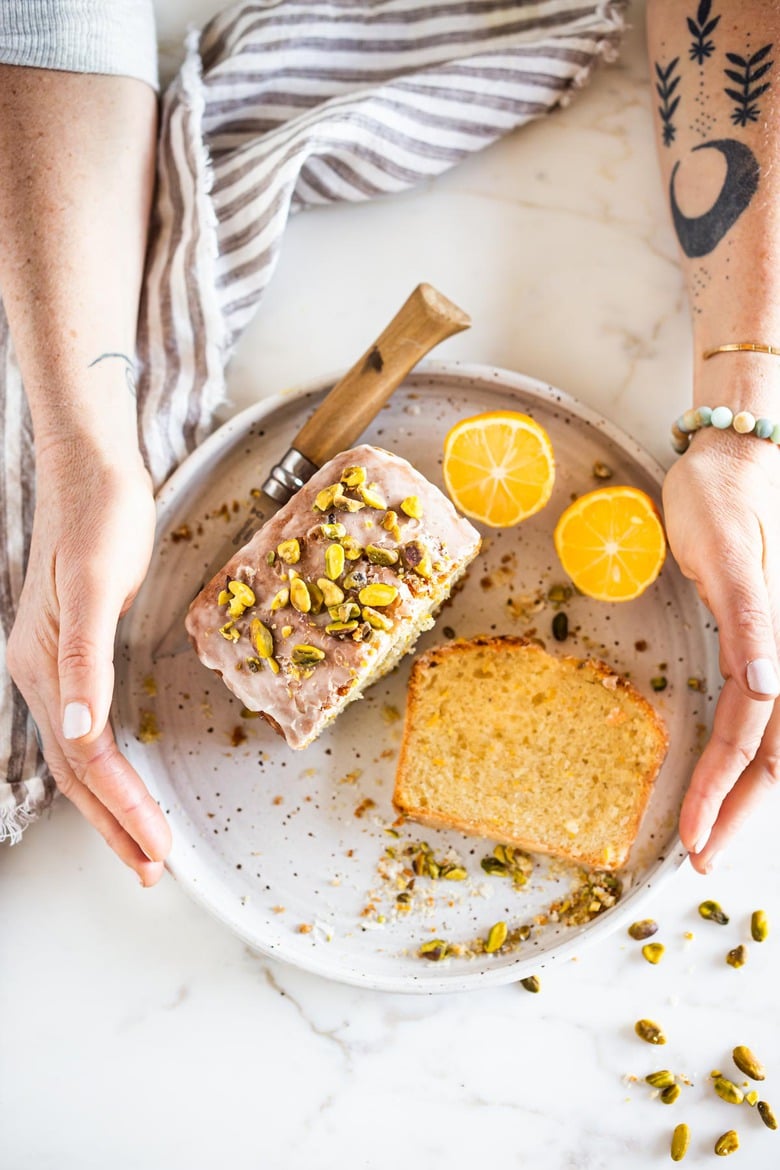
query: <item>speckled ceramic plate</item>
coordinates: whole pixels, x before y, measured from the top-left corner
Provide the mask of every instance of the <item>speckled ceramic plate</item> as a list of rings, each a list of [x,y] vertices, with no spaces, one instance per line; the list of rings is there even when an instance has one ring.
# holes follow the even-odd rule
[[[539,858],[528,885],[518,890],[505,878],[489,876],[479,865],[493,843],[412,825],[396,827],[391,798],[410,660],[375,685],[306,751],[294,753],[260,718],[246,718],[236,700],[190,651],[154,664],[152,649],[201,585],[204,568],[230,532],[239,527],[255,489],[325,391],[322,387],[265,401],[230,420],[185,462],[160,495],[158,539],[149,575],[120,631],[114,723],[119,742],[169,816],[175,838],[169,869],[184,887],[252,947],[331,978],[391,991],[451,991],[517,980],[571,954],[639,915],[642,901],[685,857],[675,830],[679,806],[713,711],[718,676],[715,637],[694,591],[669,558],[658,581],[636,602],[609,605],[575,595],[565,604],[570,630],[565,652],[603,657],[651,699],[668,724],[672,743],[624,876],[624,895],[616,906],[579,927],[548,920],[550,904],[566,896],[577,873]],[[550,588],[565,581],[552,547],[553,524],[573,496],[599,486],[592,469],[597,459],[613,469],[613,483],[634,484],[659,499],[662,471],[632,439],[561,392],[525,377],[489,368],[430,363],[408,378],[365,437],[404,456],[440,487],[442,439],[454,421],[478,412],[512,407],[529,413],[549,431],[558,472],[553,497],[544,511],[515,529],[489,532],[464,585],[420,644],[420,650],[451,637],[491,632],[529,634],[552,646]],[[530,937],[509,953],[479,954],[433,962],[418,958],[419,945],[436,936],[471,950],[496,921],[532,926]],[[424,839],[438,856],[460,861],[469,877],[459,882],[417,877],[406,903],[394,878],[409,858],[403,851]],[[143,743],[138,730],[155,724],[160,738]],[[662,675],[667,689],[655,694],[649,680]]]

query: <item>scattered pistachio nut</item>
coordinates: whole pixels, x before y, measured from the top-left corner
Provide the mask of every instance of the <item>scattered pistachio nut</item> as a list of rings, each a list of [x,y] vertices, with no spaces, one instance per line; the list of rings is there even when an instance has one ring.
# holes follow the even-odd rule
[[[733,1049],[732,1057],[737,1068],[752,1080],[761,1081],[765,1079],[766,1071],[763,1065],[748,1047],[744,1046],[738,1046]]]
[[[352,601],[345,601],[340,604],[329,608],[329,613],[333,621],[348,622],[361,618],[361,611],[359,605]]]
[[[370,607],[363,607],[361,616],[374,629],[380,630],[388,632],[393,628],[393,622],[389,617]]]
[[[440,877],[445,880],[452,881],[465,881],[468,875],[467,871],[464,867],[453,864],[445,864],[440,871]]]
[[[755,910],[751,916],[751,935],[754,941],[758,942],[762,942],[767,939],[769,932],[769,924],[767,915],[764,910]]]
[[[335,621],[326,625],[325,629],[328,634],[337,636],[351,634],[357,629],[359,624],[357,620],[352,620],[348,621]]]
[[[411,518],[420,520],[423,515],[423,510],[421,502],[418,496],[412,495],[404,499],[400,505],[401,511]]]
[[[746,1104],[752,1107],[755,1107],[759,1099],[758,1091],[754,1089],[746,1093],[744,1099]]]
[[[347,560],[352,561],[358,560],[363,554],[363,548],[355,538],[351,536],[345,536],[341,541],[342,546]]]
[[[254,591],[245,583],[234,579],[229,582],[228,589],[238,603],[247,608],[256,605],[256,599]]]
[[[672,1104],[677,1100],[681,1092],[680,1086],[676,1083],[665,1087],[664,1087],[660,1094],[660,1099],[663,1104]]]
[[[735,1152],[739,1147],[739,1139],[737,1131],[733,1130],[729,1130],[718,1138],[714,1146],[714,1151],[717,1156],[727,1156]]]
[[[699,905],[698,910],[701,917],[705,919],[710,920],[720,925],[725,925],[729,923],[729,919],[718,902],[711,900],[706,900]]]
[[[358,485],[357,490],[364,504],[372,508],[385,511],[387,508],[387,502],[383,497],[378,484],[374,483]]]
[[[280,559],[286,564],[291,565],[299,562],[301,553],[300,544],[296,538],[292,538],[281,542],[277,547],[277,553]]]
[[[290,582],[290,600],[293,607],[300,613],[310,613],[312,606],[312,602],[308,587],[301,577],[297,577]]]
[[[654,965],[658,964],[663,956],[665,949],[662,943],[647,943],[642,948],[642,955],[648,962]]]
[[[318,584],[309,581],[308,586],[311,602],[311,608],[310,612],[315,615],[319,614],[323,608],[324,600],[324,596]]]
[[[418,950],[418,955],[431,961],[439,961],[443,959],[447,956],[449,949],[448,945],[444,940],[438,939],[432,939],[422,944]]]
[[[521,985],[528,991],[534,993],[539,993],[541,985],[539,977],[535,975],[531,975],[520,980]]]
[[[690,1141],[690,1131],[688,1125],[684,1123],[680,1123],[675,1128],[672,1135],[670,1151],[672,1161],[679,1162],[683,1160],[687,1152]]]
[[[393,510],[388,510],[385,515],[381,523],[382,528],[389,532],[395,540],[400,540],[400,530],[397,513]]]
[[[656,921],[651,919],[645,919],[633,923],[628,929],[628,933],[631,938],[635,940],[645,940],[658,932],[658,925]]]
[[[328,578],[317,578],[317,585],[322,595],[323,601],[326,607],[330,608],[342,604],[345,596],[342,589],[333,581]]]
[[[487,953],[496,953],[504,944],[508,934],[508,928],[506,922],[500,921],[491,926],[485,943],[484,948]]]
[[[222,606],[227,605],[231,599],[231,595],[225,588],[219,592],[217,599],[217,605]]]
[[[660,1089],[669,1087],[675,1083],[675,1075],[669,1070],[660,1070],[650,1074],[645,1077],[645,1081],[654,1088]]]
[[[567,641],[569,630],[568,615],[562,610],[555,614],[552,623],[552,632],[556,641],[560,642]]]
[[[281,633],[282,637],[287,638],[291,636],[293,632],[293,627],[289,625],[286,625],[281,627]]]
[[[758,1112],[765,1126],[772,1130],[778,1130],[778,1122],[775,1113],[767,1101],[759,1100],[757,1106]]]
[[[343,578],[343,585],[345,589],[353,589],[358,590],[364,587],[367,583],[367,577],[365,572],[361,568],[357,567]]]
[[[275,612],[284,607],[289,603],[290,595],[290,591],[289,587],[283,587],[275,595],[270,605],[270,611]]]
[[[339,522],[323,523],[320,527],[320,531],[325,538],[332,540],[339,540],[346,536],[347,531],[344,525]]]
[[[367,476],[365,468],[356,465],[345,468],[341,476],[341,482],[348,487],[356,487],[366,482]]]
[[[345,561],[345,551],[341,544],[333,543],[327,549],[325,553],[325,571],[328,578],[332,581],[336,581],[341,575],[344,569]]]
[[[314,502],[314,508],[325,513],[333,506],[335,493],[342,488],[340,484],[335,484],[327,487],[318,492]]]
[[[274,648],[272,632],[258,619],[254,618],[250,625],[250,638],[258,656],[262,659],[268,659],[272,657]]]
[[[745,965],[747,961],[747,949],[744,944],[740,944],[736,947],[731,949],[726,956],[726,961],[728,965],[738,969]]]
[[[372,564],[380,565],[386,567],[396,565],[399,559],[399,553],[395,550],[386,548],[372,544],[366,546],[365,552],[368,559]]]
[[[666,1043],[667,1039],[659,1025],[648,1019],[639,1019],[635,1024],[634,1029],[638,1037],[648,1043],[655,1045],[661,1045]]]
[[[322,661],[326,656],[324,651],[317,647],[307,644],[296,644],[293,648],[291,656],[292,660],[296,665],[309,666],[315,665]]]
[[[392,604],[398,598],[398,589],[394,586],[378,582],[365,586],[359,591],[358,598],[361,604],[374,608],[379,607],[383,608]]]
[[[732,1082],[723,1076],[714,1079],[713,1084],[714,1090],[721,1099],[729,1103],[736,1104],[741,1104],[744,1099],[744,1094],[741,1089]]]
[[[234,643],[238,641],[240,637],[240,632],[238,628],[236,628],[233,621],[229,621],[219,628],[219,632],[223,638]]]

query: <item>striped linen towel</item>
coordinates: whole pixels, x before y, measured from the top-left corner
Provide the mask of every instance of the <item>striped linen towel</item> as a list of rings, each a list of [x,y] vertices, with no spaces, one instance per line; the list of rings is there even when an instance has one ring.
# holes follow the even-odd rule
[[[266,0],[229,7],[188,40],[186,60],[163,100],[157,190],[138,335],[140,432],[145,458],[158,487],[211,430],[215,411],[225,398],[225,366],[235,342],[254,311],[274,271],[289,214],[316,205],[393,193],[442,173],[465,156],[566,102],[572,90],[584,84],[596,62],[616,55],[627,0],[427,0]],[[0,572],[1,650],[11,630],[28,551],[34,502],[34,462],[29,415],[4,316],[0,310]],[[24,703],[3,670],[0,687],[0,836],[14,843],[52,800],[55,788],[42,759]]]

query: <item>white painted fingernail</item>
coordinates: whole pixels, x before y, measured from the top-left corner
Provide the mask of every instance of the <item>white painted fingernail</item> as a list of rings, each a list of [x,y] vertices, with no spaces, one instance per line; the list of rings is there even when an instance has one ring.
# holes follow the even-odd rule
[[[698,840],[694,846],[693,852],[696,854],[700,854],[706,846],[710,834],[708,833],[701,836]]]
[[[92,726],[92,720],[89,707],[81,702],[69,702],[64,709],[62,728],[64,738],[70,740],[78,739],[88,734]]]
[[[748,685],[755,693],[775,696],[780,694],[780,683],[775,666],[771,660],[762,658],[747,663],[746,674]]]
[[[720,855],[720,851],[715,851],[708,859],[706,865],[706,871],[709,875],[717,866]]]

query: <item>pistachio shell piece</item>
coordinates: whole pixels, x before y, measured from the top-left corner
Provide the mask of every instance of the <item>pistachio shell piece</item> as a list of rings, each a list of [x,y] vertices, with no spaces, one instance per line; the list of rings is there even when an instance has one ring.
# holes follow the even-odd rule
[[[324,651],[317,647],[307,644],[296,644],[293,648],[291,656],[292,660],[296,665],[309,666],[315,665],[324,660],[326,656]]]
[[[701,917],[705,919],[710,920],[720,925],[725,925],[729,923],[729,919],[718,902],[711,900],[706,900],[699,905],[698,910]]]
[[[432,939],[422,944],[418,950],[418,955],[431,961],[440,961],[447,956],[449,949],[448,945],[444,940],[438,939]]]
[[[534,993],[539,993],[541,985],[539,977],[535,975],[531,975],[520,980],[521,985],[528,991]]]
[[[675,1083],[665,1087],[660,1094],[660,1099],[663,1104],[672,1104],[677,1100],[681,1092],[680,1086]]]
[[[778,1122],[775,1114],[768,1102],[761,1100],[757,1106],[758,1112],[765,1126],[772,1130],[778,1130]]]
[[[665,951],[663,944],[659,943],[649,943],[642,947],[642,955],[651,964],[656,965],[659,963]]]
[[[715,1091],[720,1098],[728,1103],[737,1104],[741,1104],[744,1100],[744,1093],[733,1082],[723,1077],[719,1077],[714,1080],[713,1085]]]
[[[735,1064],[740,1071],[753,1080],[757,1081],[761,1081],[765,1079],[766,1071],[762,1063],[758,1060],[750,1049],[745,1046],[738,1046],[733,1049],[732,1056]]]
[[[398,589],[394,586],[378,582],[363,587],[359,592],[358,597],[361,605],[383,608],[393,603],[398,598]]]
[[[484,948],[487,953],[496,953],[504,944],[508,934],[508,928],[506,922],[500,921],[491,926],[485,943]]]
[[[423,515],[423,509],[422,504],[418,496],[412,495],[404,499],[400,505],[401,511],[411,518],[420,520]]]
[[[301,553],[299,541],[295,538],[283,541],[277,546],[277,553],[280,559],[285,563],[289,565],[295,564],[299,562]]]
[[[762,942],[767,939],[769,932],[769,923],[767,915],[764,910],[755,910],[751,916],[751,935],[754,941],[758,942]]]
[[[690,1140],[690,1131],[688,1125],[684,1123],[680,1123],[675,1128],[672,1135],[670,1152],[672,1161],[679,1162],[683,1160],[687,1152]]]
[[[345,596],[342,589],[333,581],[327,578],[317,578],[317,585],[322,595],[324,604],[329,608],[342,604]]]
[[[628,933],[631,938],[635,940],[644,940],[655,934],[658,930],[658,923],[651,919],[645,919],[633,923],[628,929]]]
[[[327,549],[325,555],[325,571],[328,578],[332,581],[336,581],[341,575],[344,569],[345,559],[345,551],[341,544],[333,543]]]
[[[659,1025],[648,1019],[642,1018],[635,1023],[634,1030],[638,1037],[648,1043],[655,1045],[661,1045],[666,1043],[667,1039]]]
[[[726,963],[734,968],[741,968],[747,961],[747,949],[744,944],[740,944],[727,953],[726,958]]]
[[[675,1075],[669,1070],[660,1070],[650,1074],[645,1077],[645,1081],[654,1088],[663,1089],[675,1084]]]
[[[729,1130],[718,1138],[714,1146],[714,1151],[717,1156],[727,1156],[736,1151],[739,1147],[739,1139],[737,1131],[733,1130]]]
[[[297,577],[290,582],[290,598],[292,606],[300,613],[310,613],[312,606],[312,602],[310,593],[306,584],[301,577]]]

